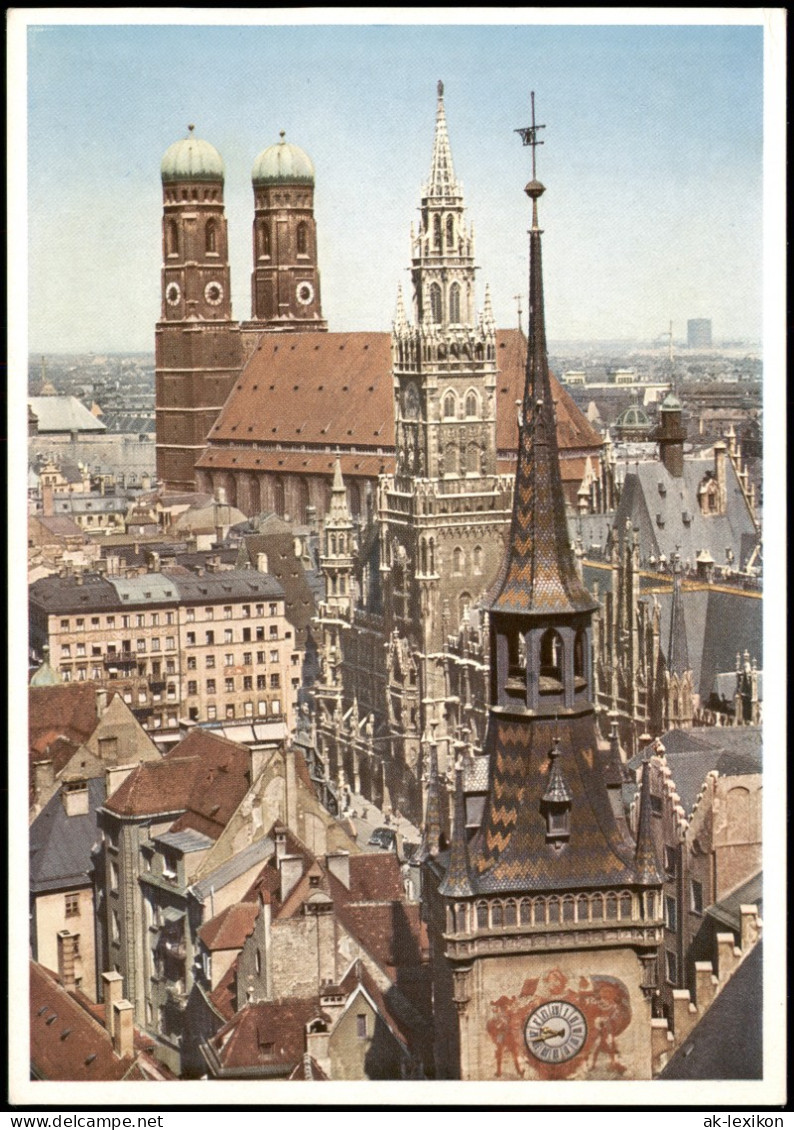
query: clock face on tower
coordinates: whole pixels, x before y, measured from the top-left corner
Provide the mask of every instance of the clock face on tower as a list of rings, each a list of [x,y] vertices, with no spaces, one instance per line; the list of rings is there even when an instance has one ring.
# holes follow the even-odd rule
[[[178,304],[181,296],[181,291],[178,283],[174,281],[170,281],[166,287],[165,294],[167,305],[174,306]]]
[[[527,1019],[525,1027],[525,1039],[528,1050],[536,1058],[546,1063],[560,1063],[570,1060],[581,1051],[587,1038],[587,1023],[583,1014],[576,1006],[567,1001],[547,1001],[532,1011]]]
[[[218,282],[214,280],[207,283],[205,287],[204,296],[208,304],[215,306],[219,305],[223,298],[223,286]]]
[[[305,281],[298,283],[296,290],[296,297],[298,302],[302,305],[306,306],[310,304],[314,297],[314,290],[310,282]]]

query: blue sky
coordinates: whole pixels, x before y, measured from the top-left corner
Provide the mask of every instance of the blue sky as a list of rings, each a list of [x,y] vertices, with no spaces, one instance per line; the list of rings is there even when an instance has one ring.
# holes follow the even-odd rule
[[[430,163],[437,80],[442,77],[453,157],[475,232],[480,291],[488,280],[499,324],[515,323],[515,294],[526,294],[528,205],[522,189],[529,177],[529,155],[513,130],[528,123],[530,90],[536,90],[537,118],[546,124],[537,172],[548,188],[542,202],[548,331],[551,339],[657,337],[673,319],[675,337],[684,337],[687,317],[711,317],[716,339],[761,337],[762,199],[762,28],[758,26],[502,26],[34,26],[28,30],[29,345],[33,352],[150,350],[160,307],[160,158],[191,122],[224,156],[235,318],[250,316],[251,165],[259,152],[277,139],[280,128],[311,155],[317,172],[316,207],[324,311],[331,329],[387,329],[391,322],[398,283],[408,283],[409,229]]]

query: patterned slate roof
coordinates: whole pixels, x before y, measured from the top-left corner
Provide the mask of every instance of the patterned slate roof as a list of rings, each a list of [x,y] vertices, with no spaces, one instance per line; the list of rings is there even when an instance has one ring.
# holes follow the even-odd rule
[[[610,772],[606,754],[597,748],[592,715],[533,720],[531,724],[492,712],[485,747],[490,760],[490,788],[482,824],[469,846],[471,880],[475,893],[583,889],[630,884],[638,882],[633,856],[635,845],[626,825],[615,818],[606,787]],[[547,788],[550,769],[549,751],[556,736],[560,738],[560,761],[570,795],[570,839],[560,848],[547,843],[542,797]]]
[[[569,541],[545,334],[540,233],[535,224],[531,233],[530,314],[530,334],[519,433],[519,450],[508,553],[490,595],[491,611],[503,613],[539,614],[590,611],[596,606],[578,575]]]

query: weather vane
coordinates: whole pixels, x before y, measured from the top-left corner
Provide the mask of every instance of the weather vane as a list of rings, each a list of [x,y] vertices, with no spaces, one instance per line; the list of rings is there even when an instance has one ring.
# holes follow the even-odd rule
[[[532,178],[536,180],[536,147],[545,143],[537,138],[537,131],[547,127],[542,124],[535,124],[534,90],[531,93],[531,110],[532,124],[528,127],[516,129],[515,131],[521,135],[524,146],[532,146]]]

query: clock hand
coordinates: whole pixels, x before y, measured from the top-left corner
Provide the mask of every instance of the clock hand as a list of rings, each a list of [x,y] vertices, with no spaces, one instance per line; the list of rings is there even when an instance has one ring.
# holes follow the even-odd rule
[[[539,1035],[532,1038],[532,1042],[544,1042],[556,1036],[564,1036],[565,1032],[564,1029],[552,1029],[544,1027]]]

